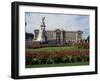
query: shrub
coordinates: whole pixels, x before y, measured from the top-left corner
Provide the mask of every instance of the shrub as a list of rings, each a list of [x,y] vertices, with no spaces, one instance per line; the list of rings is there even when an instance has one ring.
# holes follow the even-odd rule
[[[77,56],[73,55],[71,59],[71,62],[77,62]]]
[[[25,59],[26,65],[30,65],[32,61],[32,57],[30,56],[26,57],[26,61]]]
[[[55,63],[54,60],[56,60],[52,57],[48,57],[50,58],[47,58],[47,62],[45,63],[50,64],[54,64]]]
[[[63,62],[62,57],[54,57],[54,63],[62,63]]]

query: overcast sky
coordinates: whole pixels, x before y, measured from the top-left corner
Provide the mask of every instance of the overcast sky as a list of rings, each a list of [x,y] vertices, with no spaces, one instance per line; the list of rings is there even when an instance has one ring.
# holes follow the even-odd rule
[[[58,28],[61,29],[68,31],[76,31],[80,30],[83,31],[83,38],[87,38],[88,35],[89,37],[89,16],[87,15],[81,15],[67,14],[57,14],[43,13],[39,13],[29,12],[25,12],[25,16],[26,20],[25,20],[27,24],[26,27],[26,32],[30,33],[34,33],[34,29],[40,29],[40,25],[43,17],[45,17],[45,21],[44,19],[46,26],[46,30],[54,30]]]

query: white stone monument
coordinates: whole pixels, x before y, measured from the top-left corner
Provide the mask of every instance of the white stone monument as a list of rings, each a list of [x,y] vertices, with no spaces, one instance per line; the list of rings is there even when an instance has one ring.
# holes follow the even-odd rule
[[[42,20],[40,27],[38,36],[36,40],[34,41],[41,42],[46,42],[46,35],[45,26],[45,22],[44,21],[45,17],[43,17]]]

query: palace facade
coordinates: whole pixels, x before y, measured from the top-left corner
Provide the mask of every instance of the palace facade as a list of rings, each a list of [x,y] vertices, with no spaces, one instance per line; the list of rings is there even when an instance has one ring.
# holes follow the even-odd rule
[[[46,39],[47,42],[56,43],[54,42],[59,43],[65,43],[69,41],[75,41],[82,40],[82,33],[84,32],[80,31],[68,31],[57,29],[53,31],[49,30],[47,30],[45,31]],[[35,29],[34,32],[34,40],[36,40],[39,34],[39,30],[37,29]]]

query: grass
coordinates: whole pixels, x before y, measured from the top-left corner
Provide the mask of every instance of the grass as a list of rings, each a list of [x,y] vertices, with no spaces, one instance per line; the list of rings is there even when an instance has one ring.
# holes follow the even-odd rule
[[[33,49],[34,48],[28,48],[25,50],[30,51],[59,51],[72,50],[85,50],[87,49],[79,48],[78,48],[74,46],[62,46],[58,47],[45,47]]]
[[[76,66],[89,65],[89,62],[78,62],[74,63],[66,63],[54,64],[44,64],[32,65],[26,65],[26,68],[36,68],[39,67],[37,68],[42,67],[56,67],[60,66],[58,67],[65,66]]]

